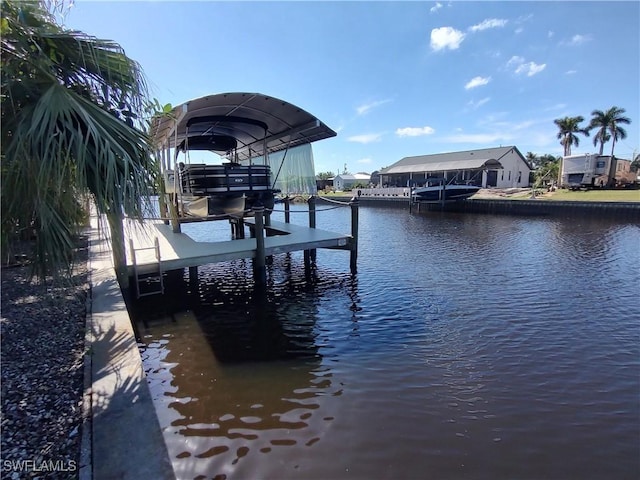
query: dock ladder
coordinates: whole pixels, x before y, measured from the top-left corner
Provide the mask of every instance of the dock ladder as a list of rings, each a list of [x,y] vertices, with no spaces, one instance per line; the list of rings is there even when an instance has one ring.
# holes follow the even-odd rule
[[[129,241],[133,264],[137,299],[146,296],[160,294],[164,294],[164,289],[163,272],[162,268],[159,244],[158,238],[155,237],[154,242],[154,246],[150,247],[134,248],[133,240],[129,238]],[[149,273],[140,273],[138,262],[137,264],[136,252],[146,251],[149,250],[155,250],[155,254],[157,265],[157,269]],[[141,291],[141,283],[152,284],[157,284],[157,288],[149,290]]]

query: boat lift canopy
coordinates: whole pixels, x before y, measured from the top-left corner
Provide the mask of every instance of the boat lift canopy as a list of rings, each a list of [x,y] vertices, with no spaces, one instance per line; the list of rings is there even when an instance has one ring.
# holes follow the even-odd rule
[[[159,150],[168,148],[225,151],[235,147],[235,158],[240,161],[247,160],[267,154],[283,150],[299,145],[336,136],[335,132],[317,118],[300,108],[282,100],[257,93],[223,93],[203,97],[189,101],[176,107],[168,114],[153,119],[150,133],[155,147]]]

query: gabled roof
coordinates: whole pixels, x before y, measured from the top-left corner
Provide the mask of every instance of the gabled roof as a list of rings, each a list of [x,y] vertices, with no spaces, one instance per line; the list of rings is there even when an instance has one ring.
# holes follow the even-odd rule
[[[262,94],[237,92],[211,95],[192,100],[176,107],[167,115],[155,118],[152,123],[150,133],[154,143],[158,149],[165,147],[173,148],[182,144],[189,148],[220,150],[231,143],[231,138],[237,142],[237,158],[241,160],[264,155],[265,138],[269,153],[335,136],[335,132],[314,116],[298,107],[282,100]]]
[[[339,177],[344,180],[366,180],[370,179],[370,175],[368,174],[361,173],[357,173],[355,174],[339,174],[334,177],[335,178]]]
[[[515,146],[502,147],[492,148],[426,155],[406,157],[386,168],[381,170],[379,174],[398,174],[414,172],[427,172],[468,170],[479,169],[502,169],[501,158],[513,151],[519,155],[526,164],[527,162]]]

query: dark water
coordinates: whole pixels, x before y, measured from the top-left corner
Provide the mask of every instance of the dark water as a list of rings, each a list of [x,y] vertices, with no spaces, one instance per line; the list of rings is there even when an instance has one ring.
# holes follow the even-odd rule
[[[588,479],[640,478],[640,225],[604,221],[431,213],[412,215],[403,210],[361,207],[358,276],[350,276],[348,252],[319,250],[315,275],[306,278],[301,253],[276,256],[269,268],[270,290],[265,294],[253,292],[249,260],[201,267],[201,283],[195,292],[180,281],[168,300],[148,299],[136,307],[144,364],[161,423],[178,478],[279,479],[387,479]],[[318,212],[318,227],[348,233],[351,218],[347,209]],[[203,240],[228,237],[228,223],[189,225],[183,231]],[[305,223],[306,215],[292,213],[292,222]]]

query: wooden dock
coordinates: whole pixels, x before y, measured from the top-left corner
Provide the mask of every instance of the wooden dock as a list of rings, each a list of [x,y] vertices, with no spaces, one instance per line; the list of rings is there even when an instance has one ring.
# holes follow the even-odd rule
[[[208,264],[246,258],[255,259],[258,251],[257,238],[249,238],[211,242],[196,241],[184,233],[174,233],[171,226],[159,220],[150,220],[141,225],[130,225],[126,234],[132,243],[135,250],[136,266],[134,267],[130,241],[126,242],[127,269],[130,276],[134,275],[134,268],[138,268],[138,274],[147,274],[157,272],[158,266],[154,245],[154,238],[158,239],[159,252],[162,271],[183,269]],[[283,253],[321,248],[353,250],[353,235],[336,233],[315,228],[311,228],[284,222],[271,221],[269,226],[263,228],[269,233],[264,238],[264,255],[268,256]],[[255,228],[255,219],[247,217],[244,221],[251,229]]]

